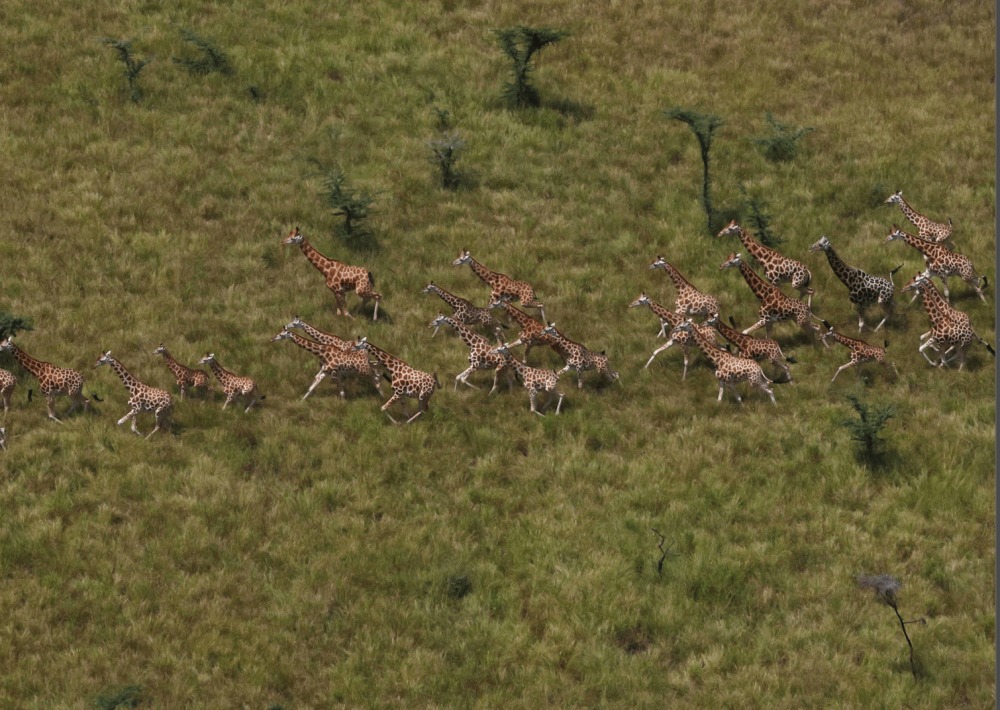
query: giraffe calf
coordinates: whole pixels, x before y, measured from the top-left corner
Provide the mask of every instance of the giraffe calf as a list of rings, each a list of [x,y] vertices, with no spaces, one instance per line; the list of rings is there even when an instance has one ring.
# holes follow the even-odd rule
[[[511,345],[504,343],[491,351],[491,352],[509,357],[509,361],[523,385],[529,394],[530,411],[541,416],[545,416],[537,407],[537,395],[541,392],[550,393],[549,400],[546,405],[550,403],[553,396],[558,396],[555,414],[560,414],[564,393],[557,391],[559,375],[555,371],[532,367],[512,356],[510,349]]]

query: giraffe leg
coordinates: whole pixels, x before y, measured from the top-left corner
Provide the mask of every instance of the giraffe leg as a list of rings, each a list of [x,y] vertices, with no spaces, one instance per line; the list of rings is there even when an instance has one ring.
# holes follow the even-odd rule
[[[529,391],[529,395],[530,411],[540,416],[544,416],[544,414],[536,409],[536,404],[537,392],[533,389]]]
[[[249,403],[245,409],[243,413],[248,413],[250,409],[254,406],[258,398],[256,391],[252,391],[250,394],[250,399]]]
[[[222,409],[225,409],[232,401],[234,397],[235,392],[232,392],[228,393],[223,405]]]
[[[315,377],[313,382],[306,392],[301,399],[305,400],[328,374],[325,370],[321,370]]]
[[[766,324],[769,337],[771,332],[771,326],[764,317],[760,319],[741,333],[745,334],[749,334],[758,329]]]
[[[936,350],[938,349],[934,343],[934,339],[932,337],[927,339],[927,340],[924,344],[920,346],[919,351],[932,366],[937,366],[935,362],[928,356],[925,350],[928,346],[932,346]]]
[[[381,411],[385,412],[390,419],[393,423],[399,423],[388,413],[387,409],[395,402],[400,399],[400,395],[394,392],[392,396],[381,406]]]
[[[721,402],[723,398],[725,389],[725,387],[724,383],[720,380],[719,387],[719,392],[717,400],[717,402]]]
[[[471,366],[458,375],[455,379],[455,389],[457,392],[459,382],[468,386],[475,389],[479,389],[481,388],[467,381],[468,376],[475,370],[474,366],[469,365]]]
[[[46,395],[46,401],[48,414],[48,418],[59,423],[64,423],[55,415],[54,408],[54,397],[50,395]]]
[[[557,392],[558,398],[556,409],[556,415],[560,414],[561,410],[561,405],[563,401],[565,395],[561,392]]]
[[[670,339],[663,345],[659,347],[654,351],[644,367],[644,369],[648,369],[648,368],[658,354],[672,346],[674,344],[674,340]],[[686,371],[686,353],[685,355],[685,373]]]
[[[374,298],[375,302],[374,312],[373,317],[373,322],[377,321],[378,311],[379,306],[381,298],[377,293]]]
[[[835,380],[838,375],[844,370],[849,368],[858,363],[852,360],[848,363],[840,367],[835,373],[831,380],[831,384]]]
[[[119,425],[119,426],[129,419],[129,417],[131,413],[131,411],[125,415],[117,421],[117,425]]]
[[[185,395],[187,386],[187,382],[181,382],[179,383],[180,393],[180,398],[182,401],[185,399]]]
[[[499,372],[501,368],[496,368],[494,371],[494,375],[493,384],[491,390],[489,391],[488,396],[493,394],[497,389]]]
[[[128,416],[131,418],[131,431],[137,435],[141,436],[141,432],[137,429],[137,418],[138,410],[132,410]]]

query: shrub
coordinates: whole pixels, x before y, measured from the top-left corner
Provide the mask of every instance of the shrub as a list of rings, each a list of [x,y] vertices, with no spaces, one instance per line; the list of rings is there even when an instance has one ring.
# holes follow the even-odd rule
[[[531,62],[534,55],[543,48],[568,36],[566,32],[544,28],[529,28],[522,25],[495,31],[499,44],[512,63],[512,80],[505,85],[502,96],[509,106],[514,108],[535,107],[540,105],[540,95],[528,80],[532,68]]]
[[[336,233],[348,243],[356,246],[362,241],[371,236],[371,232],[363,222],[370,215],[370,207],[374,200],[373,196],[366,192],[359,192],[348,186],[345,173],[337,168],[331,168],[314,161],[319,170],[322,184],[322,195],[327,205],[335,215],[343,217],[343,222],[336,228]]]
[[[111,38],[104,38],[102,42],[115,50],[116,56],[124,66],[124,73],[132,102],[137,104],[142,96],[142,91],[138,84],[138,80],[143,70],[152,60],[151,58],[137,60],[132,53],[131,40],[115,40]]]
[[[890,405],[879,407],[870,406],[852,395],[846,396],[858,416],[858,419],[846,419],[841,424],[850,431],[852,440],[858,445],[857,456],[861,462],[879,468],[885,464],[886,456],[885,440],[880,437],[880,433],[887,423],[895,414],[895,408]]]
[[[198,53],[195,57],[173,57],[173,61],[187,69],[189,73],[196,75],[205,75],[216,72],[226,75],[233,75],[233,70],[225,53],[215,44],[211,41],[198,35],[188,29],[180,29],[180,35],[184,41],[194,46]]]
[[[753,139],[754,143],[759,146],[764,157],[771,162],[786,162],[795,158],[799,150],[799,141],[807,134],[813,131],[813,127],[795,127],[781,123],[770,113],[766,113],[765,118],[771,129],[771,134]]]

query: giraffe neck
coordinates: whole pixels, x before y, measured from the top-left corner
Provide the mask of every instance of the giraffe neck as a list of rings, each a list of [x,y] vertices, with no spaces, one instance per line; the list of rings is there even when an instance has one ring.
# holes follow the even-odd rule
[[[462,304],[461,299],[435,284],[432,286],[432,290],[443,300],[454,309],[459,308]]]
[[[763,299],[773,293],[774,287],[767,283],[746,263],[740,261],[739,268],[742,275],[752,291],[759,299]]]
[[[660,318],[667,321],[670,324],[671,328],[675,327],[679,322],[679,316],[675,313],[667,309],[660,304],[650,299],[648,304],[651,311]]]
[[[748,252],[762,263],[775,252],[759,242],[743,227],[738,227],[738,238]]]
[[[492,287],[497,279],[497,274],[483,265],[470,255],[470,260],[469,264],[472,270],[479,278]]]
[[[483,346],[490,347],[489,341],[463,324],[456,321],[450,317],[446,317],[444,321],[453,327],[465,343],[470,349]]]
[[[899,205],[903,213],[912,223],[917,224],[927,219],[925,217],[911,207],[901,195],[899,195]]]
[[[323,357],[327,351],[326,347],[328,347],[292,332],[288,331],[291,340],[300,347],[309,352],[319,357]]]
[[[325,274],[329,268],[335,266],[338,262],[325,256],[316,250],[308,241],[304,236],[299,245],[302,251],[306,257],[317,269]]]
[[[847,284],[849,279],[859,271],[859,270],[846,264],[836,253],[831,245],[825,250],[828,261],[835,274],[843,283]]]
[[[899,230],[905,242],[919,251],[927,256],[933,244],[905,231]]]
[[[51,366],[50,364],[33,358],[11,341],[11,350],[12,354],[22,367],[33,375],[38,379]]]
[[[134,376],[130,374],[120,361],[112,357],[109,357],[109,365],[118,375],[127,389],[132,393],[139,387],[140,383]]]
[[[691,287],[690,283],[685,279],[675,267],[664,260],[664,269],[678,291],[682,290],[686,287]]]
[[[522,311],[506,302],[505,300],[500,303],[505,310],[523,329],[533,325],[544,327],[541,323]]]
[[[209,366],[218,380],[221,382],[231,381],[234,375],[226,370],[213,359],[208,362]]]
[[[753,339],[753,337],[745,334],[738,330],[731,327],[720,320],[716,320],[714,324],[715,329],[726,339],[739,346],[746,342]]]
[[[835,331],[831,331],[828,337],[832,337],[839,343],[849,348],[852,348],[857,345],[862,343],[862,341],[851,338]]]
[[[299,322],[305,333],[316,340],[323,342],[341,342],[342,339],[329,333],[320,330],[300,320]]]
[[[379,362],[382,366],[387,371],[393,376],[409,367],[403,360],[393,355],[370,343],[367,343],[367,349]]]
[[[712,343],[711,339],[697,327],[693,326],[689,331],[693,336],[699,348],[716,369],[718,369],[723,359],[723,354],[729,355],[721,350]]]
[[[948,314],[950,309],[950,305],[946,303],[943,297],[934,284],[928,280],[920,287],[924,309],[935,326],[950,319]]]

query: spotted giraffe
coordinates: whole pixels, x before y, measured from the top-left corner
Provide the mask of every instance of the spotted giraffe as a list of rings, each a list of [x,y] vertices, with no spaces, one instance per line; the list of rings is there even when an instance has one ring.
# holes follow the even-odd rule
[[[82,405],[85,412],[89,407],[89,402],[82,392],[84,379],[80,372],[67,368],[58,367],[50,363],[38,360],[30,356],[14,343],[11,336],[0,342],[0,351],[10,352],[23,368],[38,380],[41,392],[45,395],[49,420],[62,422],[55,414],[54,407],[55,397],[65,395],[71,398],[71,405],[64,416],[71,414],[77,407]]]
[[[438,329],[444,325],[451,325],[469,348],[469,367],[454,378],[456,391],[460,382],[478,390],[479,387],[467,381],[469,376],[476,370],[494,370],[493,386],[488,394],[492,394],[497,390],[499,374],[506,373],[509,389],[513,386],[511,369],[508,357],[501,354],[494,353],[493,346],[486,338],[471,330],[467,325],[460,322],[453,316],[449,317],[440,313],[430,324],[436,334]]]
[[[11,396],[16,384],[16,378],[12,373],[4,369],[0,368],[0,398],[2,398],[4,413],[6,415],[10,405]]]
[[[540,392],[552,393],[543,407],[551,403],[552,396],[558,396],[555,414],[560,414],[564,394],[557,390],[559,376],[556,371],[528,366],[525,362],[514,357],[510,350],[513,344],[503,343],[492,350],[496,353],[507,356],[518,377],[529,394],[530,411],[544,417],[544,415],[537,407],[537,397]]]
[[[822,236],[819,240],[809,247],[809,252],[824,251],[831,267],[838,279],[847,287],[850,301],[855,306],[859,320],[859,333],[861,333],[866,325],[863,312],[869,307],[877,304],[883,306],[885,315],[872,332],[877,332],[893,313],[894,285],[892,277],[903,266],[901,265],[890,271],[888,279],[868,274],[858,268],[847,265],[837,254],[826,236]]]
[[[468,250],[463,250],[453,262],[453,267],[468,264],[474,273],[491,288],[489,308],[506,299],[517,299],[523,308],[538,308],[543,319],[545,318],[544,305],[536,299],[533,287],[524,281],[519,281],[501,273],[490,270],[481,263],[472,257]]]
[[[435,389],[441,387],[436,373],[429,373],[415,369],[401,359],[368,342],[366,337],[358,337],[354,349],[366,351],[375,358],[390,377],[393,394],[381,408],[393,423],[398,423],[387,410],[395,402],[405,397],[418,399],[418,411],[404,422],[409,424],[428,410],[429,400]]]
[[[200,388],[204,391],[210,391],[208,374],[202,370],[186,367],[173,358],[162,342],[152,353],[160,355],[164,358],[167,367],[176,378],[176,382],[180,390],[180,398],[184,400],[187,388]]]
[[[932,323],[937,320],[953,320],[963,327],[971,327],[971,322],[968,314],[951,306],[934,285],[929,274],[925,272],[919,272],[901,289],[903,292],[914,291],[914,300],[918,297],[922,299],[925,310],[931,318]],[[933,331],[928,331],[918,338],[922,341],[931,335]]]
[[[940,360],[937,366],[943,366],[958,358],[960,372],[964,366],[967,348],[975,339],[983,344],[991,354],[995,355],[995,349],[973,330],[967,315],[949,306],[937,290],[926,271],[914,277],[902,290],[916,290],[921,294],[923,305],[932,323],[931,331],[921,336],[923,343],[918,350],[932,366],[936,364],[924,351],[929,347],[940,353],[942,348],[946,348],[940,356]]]
[[[300,232],[298,226],[281,243],[285,245],[297,244],[309,261],[324,275],[327,287],[334,293],[337,305],[337,314],[353,318],[347,309],[344,294],[354,290],[362,300],[362,305],[373,299],[375,303],[373,321],[377,321],[378,310],[382,295],[374,290],[375,280],[370,271],[364,267],[349,265],[325,256],[318,252]]]
[[[764,245],[758,241],[746,230],[740,226],[733,220],[719,232],[718,237],[728,236],[735,234],[748,252],[763,268],[765,277],[773,284],[790,283],[799,293],[801,299],[805,299],[811,309],[811,300],[814,290],[809,287],[812,276],[805,264],[785,256],[775,250]]]
[[[829,322],[823,321],[826,331],[821,334],[822,339],[832,338],[849,349],[850,353],[850,358],[849,362],[839,367],[831,380],[831,384],[843,370],[871,361],[876,362],[892,369],[898,378],[898,372],[894,364],[886,360],[886,348],[870,344],[862,340],[849,337],[836,332]]]
[[[525,346],[524,360],[527,360],[528,354],[533,347],[552,344],[552,338],[544,334],[545,324],[541,322],[507,302],[503,300],[493,306],[500,307],[522,328],[517,338],[510,343],[510,347]]]
[[[714,314],[703,324],[712,327],[724,338],[737,348],[737,355],[757,361],[767,360],[783,370],[789,384],[793,383],[792,376],[787,362],[795,363],[794,359],[786,357],[777,341],[769,338],[760,338],[744,334],[735,328],[720,321],[718,314]]]
[[[707,316],[720,310],[718,299],[713,296],[703,293],[693,286],[680,272],[676,267],[666,261],[663,256],[658,256],[650,265],[649,269],[663,269],[674,284],[677,294],[675,305],[675,312],[683,316],[699,315]]]
[[[451,293],[436,284],[432,281],[423,289],[421,293],[435,293],[453,309],[452,319],[461,324],[468,326],[481,325],[493,330],[499,327],[506,328],[507,326],[499,322],[488,307],[479,307],[474,305],[469,301]],[[434,334],[438,333],[436,328]]]
[[[691,335],[705,356],[712,364],[715,369],[715,375],[720,385],[718,401],[722,401],[725,389],[729,388],[740,404],[742,400],[735,388],[736,383],[744,381],[766,393],[776,406],[774,394],[770,385],[772,381],[765,376],[761,367],[757,362],[749,358],[739,357],[717,347],[714,340],[702,330],[696,327],[691,319],[687,319],[675,327],[671,334],[671,337],[681,331],[686,331]]]
[[[542,332],[554,340],[551,346],[560,356],[564,360],[565,366],[556,374],[561,375],[571,370],[576,371],[579,390],[583,388],[582,372],[593,369],[613,382],[619,380],[619,373],[610,368],[608,357],[604,351],[597,352],[590,350],[583,345],[568,338],[557,329],[554,323],[549,323]]]
[[[693,336],[686,330],[676,330],[677,325],[684,322],[684,318],[674,313],[677,321],[676,325],[672,325],[667,342],[655,349],[643,367],[647,370],[657,355],[677,344],[682,347],[684,366],[682,374],[682,381],[686,380],[689,362],[689,353],[690,349],[700,350]],[[694,324],[694,328],[699,330],[714,342],[715,332],[711,327],[704,324]]]
[[[665,337],[668,330],[673,330],[684,318],[678,314],[671,311],[650,298],[646,293],[642,292],[639,297],[629,304],[629,308],[644,306],[648,307],[660,319],[660,330],[657,337]],[[656,349],[647,361],[645,368],[648,368],[657,355],[675,344],[681,345],[683,358],[683,368],[682,381],[686,379],[688,368],[691,347],[697,349],[692,337],[685,331],[681,331],[675,339],[668,340],[666,344]]]
[[[258,399],[263,400],[264,396],[260,394],[256,383],[251,377],[239,376],[225,369],[217,362],[214,353],[209,353],[200,360],[198,364],[207,364],[219,382],[222,390],[226,396],[223,406],[224,410],[236,397],[243,397],[249,402],[243,413],[248,412]]]
[[[306,399],[321,382],[330,374],[336,374],[340,397],[345,399],[344,374],[352,373],[371,381],[381,396],[382,392],[378,373],[374,369],[365,354],[354,349],[346,350],[332,344],[325,344],[310,340],[295,333],[286,327],[272,338],[272,342],[288,339],[320,360],[321,367],[302,399]]]
[[[958,276],[972,287],[984,303],[987,301],[979,284],[981,281],[983,287],[988,286],[986,276],[979,276],[971,261],[968,257],[949,250],[942,245],[928,242],[916,236],[901,230],[895,224],[885,241],[902,240],[922,253],[925,262],[926,268],[931,275],[941,277],[943,285],[944,297],[949,299],[949,292],[946,279],[950,276]]]
[[[354,350],[354,341],[341,338],[334,334],[322,331],[305,322],[297,315],[292,320],[283,327],[289,331],[300,327],[310,338],[319,343],[326,345],[331,345],[343,350]]]
[[[766,326],[767,333],[770,338],[773,323],[785,320],[793,320],[806,331],[818,331],[819,327],[814,323],[810,323],[810,318],[818,320],[812,313],[809,306],[802,301],[788,297],[775,286],[768,283],[743,261],[739,254],[730,254],[727,260],[721,265],[719,269],[738,268],[751,290],[761,301],[758,322],[741,332],[748,334],[762,326]]]
[[[173,400],[167,391],[143,383],[125,369],[122,363],[112,356],[109,349],[96,361],[95,368],[108,364],[117,374],[129,392],[129,398],[127,403],[130,409],[117,423],[120,427],[126,420],[131,420],[131,431],[138,435],[142,434],[137,428],[136,419],[138,414],[147,411],[152,412],[155,417],[155,428],[144,438],[149,438],[154,433],[160,429],[162,424],[168,423],[173,406]]]
[[[898,204],[906,218],[918,229],[918,236],[924,240],[936,243],[943,243],[951,237],[953,232],[952,220],[949,218],[946,224],[933,221],[915,210],[902,198],[902,191],[898,191],[885,200],[886,204]]]

